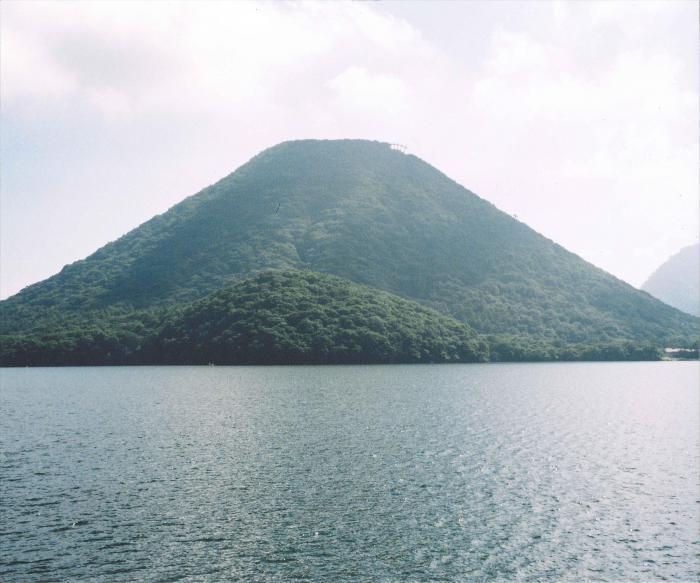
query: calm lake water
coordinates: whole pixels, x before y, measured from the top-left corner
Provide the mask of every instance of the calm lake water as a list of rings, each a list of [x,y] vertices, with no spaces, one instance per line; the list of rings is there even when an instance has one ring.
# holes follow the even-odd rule
[[[696,581],[700,575],[699,363],[629,363],[328,367],[165,367],[3,369],[0,394],[0,580],[4,582],[59,581],[563,581]]]

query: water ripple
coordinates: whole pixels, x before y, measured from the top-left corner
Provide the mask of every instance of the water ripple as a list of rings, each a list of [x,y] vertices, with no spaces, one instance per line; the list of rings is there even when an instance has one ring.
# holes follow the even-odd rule
[[[700,579],[700,486],[698,482],[698,363],[607,363],[581,364],[357,367],[164,367],[2,370],[0,401],[0,578],[3,582],[62,581],[558,581],[694,581]]]

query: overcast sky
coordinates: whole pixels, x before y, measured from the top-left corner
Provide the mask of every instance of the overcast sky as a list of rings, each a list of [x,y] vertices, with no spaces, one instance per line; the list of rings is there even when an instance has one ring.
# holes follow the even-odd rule
[[[329,3],[1,2],[1,220],[0,293],[4,297],[53,274],[235,169],[262,149],[288,139],[355,137],[397,142],[476,193],[591,262],[637,286],[668,256],[698,239],[698,6],[696,2],[602,2]]]

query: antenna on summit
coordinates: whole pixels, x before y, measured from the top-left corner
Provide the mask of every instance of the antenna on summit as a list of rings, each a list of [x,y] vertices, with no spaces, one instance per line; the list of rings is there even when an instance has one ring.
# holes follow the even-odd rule
[[[408,153],[407,152],[407,148],[405,145],[401,144],[394,143],[390,143],[390,148],[393,150],[399,151],[404,154]]]

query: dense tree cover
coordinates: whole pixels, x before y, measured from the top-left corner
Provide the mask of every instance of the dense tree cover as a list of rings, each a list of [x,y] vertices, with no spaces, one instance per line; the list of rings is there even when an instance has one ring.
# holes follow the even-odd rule
[[[49,320],[46,329],[18,334],[0,335],[0,366],[108,365],[129,364],[150,364],[144,347],[161,329],[168,314],[166,310],[153,309],[127,312],[108,311],[95,313],[83,318],[76,317]]]
[[[488,360],[488,348],[485,340],[464,324],[411,301],[339,278],[312,273],[288,270],[267,272],[215,293],[183,310],[176,310],[154,342],[160,361],[168,363],[186,362],[226,364],[315,363],[368,363],[475,362]]]
[[[679,312],[592,266],[471,193],[418,158],[391,150],[387,144],[357,140],[286,142],[261,153],[232,174],[149,221],[85,259],[68,266],[52,278],[29,287],[0,304],[0,334],[30,337],[105,326],[128,330],[142,319],[162,321],[162,312],[182,306],[267,269],[299,269],[333,275],[414,300],[465,323],[478,332],[516,347],[526,347],[525,352],[500,348],[497,353],[552,359],[584,355],[585,347],[642,346],[686,346],[700,338],[700,320]]]
[[[136,332],[137,315],[112,322],[111,326],[74,328],[60,333],[2,337],[0,341],[0,362],[5,365],[44,364],[257,364],[479,362],[488,360],[487,342],[464,324],[411,301],[338,278],[309,272],[273,270],[238,283],[185,306],[174,307],[165,314],[159,324],[144,325]]]
[[[660,348],[650,343],[639,343],[622,340],[591,343],[556,344],[510,335],[489,335],[490,360],[494,362],[533,362],[556,361],[638,361],[661,360],[663,352]]]
[[[49,332],[0,336],[0,366],[159,364],[289,364],[380,363],[588,360],[655,360],[661,357],[660,350],[652,345],[620,341],[608,343],[559,345],[508,334],[483,336],[461,322],[410,300],[336,277],[298,270],[269,270],[213,293],[202,299],[159,310],[101,312],[93,321],[76,319]]]

